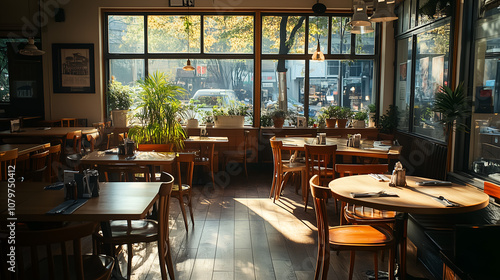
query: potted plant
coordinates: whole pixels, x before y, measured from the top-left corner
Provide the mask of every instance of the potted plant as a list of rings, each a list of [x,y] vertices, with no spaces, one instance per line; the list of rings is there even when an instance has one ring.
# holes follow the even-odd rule
[[[449,170],[449,165],[451,161],[451,155],[452,151],[451,147],[453,140],[453,128],[455,127],[458,129],[467,130],[468,128],[464,123],[465,119],[471,115],[471,107],[470,100],[466,95],[463,88],[463,81],[454,90],[446,86],[441,86],[435,97],[435,102],[432,110],[440,115],[440,122],[442,123],[448,147],[447,170]]]
[[[181,109],[181,115],[183,118],[185,122],[187,128],[198,128],[198,124],[199,124],[197,117],[199,116],[200,112],[200,107],[201,105],[196,101],[192,99],[191,99],[188,104],[183,105]]]
[[[272,121],[272,117],[271,117],[269,112],[267,113],[263,113],[261,116],[260,123],[261,127],[271,127],[273,123]]]
[[[352,113],[350,108],[344,107],[340,107],[340,108],[337,112],[337,116],[336,114],[337,120],[337,124],[338,128],[345,128],[348,120],[348,118],[352,117]]]
[[[223,107],[217,105],[213,107],[213,114],[215,123],[215,127],[244,127],[245,117],[250,115],[250,107],[242,102],[238,101],[231,101],[228,106]]]
[[[167,76],[161,72],[155,72],[155,73],[138,82],[142,90],[139,94],[137,112],[134,116],[133,123],[134,125],[130,128],[128,136],[134,140],[137,144],[161,144],[172,145],[178,150],[183,149],[183,141],[186,137],[185,132],[178,120],[181,110],[180,101],[175,97],[186,93],[184,89],[167,80]]]
[[[108,106],[111,111],[112,124],[116,127],[128,127],[127,119],[127,115],[130,107],[132,103],[132,98],[131,96],[132,90],[130,86],[125,86],[120,82],[116,81],[113,76],[108,88]]]
[[[204,123],[207,128],[210,128],[214,126],[214,120],[213,113],[210,111],[202,111],[202,118],[201,116],[202,123]]]
[[[380,132],[383,133],[388,134],[392,134],[397,127],[399,119],[399,113],[396,105],[389,105],[389,108],[384,115],[380,116],[380,120],[379,122],[380,128]]]
[[[365,121],[368,117],[368,113],[364,111],[359,111],[353,115],[353,128],[358,128],[356,129],[365,128],[366,123],[365,122]]]
[[[329,128],[335,128],[337,121],[337,116],[340,109],[340,107],[338,106],[331,105],[327,107],[323,107],[321,110],[321,114],[324,121],[325,119],[326,125]]]
[[[368,113],[369,117],[368,121],[369,121],[368,127],[374,127],[376,126],[375,121],[376,109],[376,105],[372,103],[368,105]]]
[[[287,117],[289,112],[279,109],[275,110],[270,112],[270,116],[273,122],[274,127],[277,128],[282,128],[285,120]]]

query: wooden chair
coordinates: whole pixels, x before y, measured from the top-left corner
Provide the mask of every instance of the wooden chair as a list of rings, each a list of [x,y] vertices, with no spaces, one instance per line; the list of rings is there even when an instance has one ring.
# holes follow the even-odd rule
[[[75,127],[77,122],[76,118],[61,118],[60,121],[60,126],[63,127]]]
[[[186,203],[189,208],[192,223],[194,226],[194,222],[192,206],[192,186],[194,166],[195,154],[193,153],[179,153],[176,162],[177,170],[176,184],[173,186],[171,195],[179,200],[181,211],[183,215],[186,231],[188,231],[188,227],[185,207],[184,204],[184,196],[188,197]]]
[[[333,166],[335,166],[337,145],[313,145],[305,144],[305,153],[307,176],[308,181],[314,175],[318,175],[321,185],[327,187],[328,183],[336,177],[335,172]],[[303,190],[303,198],[305,202],[305,210],[307,210],[308,199],[309,197],[308,188]],[[334,200],[335,205],[337,200]],[[335,210],[337,207],[335,206]]]
[[[191,143],[185,142],[185,146],[187,151],[196,151],[195,162],[194,160],[195,166],[201,166],[204,168],[208,168],[211,178],[213,186],[215,186],[214,173],[214,157],[215,143]]]
[[[132,164],[120,164],[98,165],[97,168],[102,179],[106,182],[114,181],[125,182],[143,181],[150,182],[151,178],[150,170],[148,166]],[[138,176],[139,173],[142,176]]]
[[[61,144],[56,144],[58,145],[53,145],[48,148],[49,154],[48,166],[46,181],[49,182],[53,182],[51,183],[57,182],[59,177],[59,173],[62,167],[61,162]]]
[[[344,224],[346,221],[352,224],[375,224],[384,225],[393,224],[395,221],[396,211],[379,210],[369,207],[359,206],[342,202],[341,209],[340,224]],[[383,174],[388,172],[388,164],[336,164],[335,168],[341,178],[347,175],[376,174]]]
[[[77,131],[68,132],[65,137],[63,143],[64,141],[64,150],[66,155],[73,154],[77,154],[81,152],[82,131],[80,130],[75,130]]]
[[[273,178],[270,195],[273,199],[273,202],[280,197],[281,192],[283,188],[286,184],[289,177],[295,172],[300,172],[301,176],[301,184],[303,192],[307,183],[306,166],[304,163],[296,162],[284,161],[282,158],[282,148],[283,144],[282,141],[276,140],[274,136],[270,139],[270,143],[273,155],[274,171]]]
[[[45,151],[32,154],[29,157],[29,169],[26,173],[25,178],[28,181],[33,181],[40,182],[46,180],[47,176],[47,171],[49,159],[49,151],[45,149]]]
[[[137,150],[140,151],[146,151],[165,152],[172,152],[173,146],[172,144],[138,144]],[[152,167],[151,174],[152,181],[158,181],[160,180],[161,172],[165,171],[166,172],[172,172],[171,168],[170,170],[170,165],[158,165]]]
[[[0,181],[7,181],[9,178],[9,171],[15,171],[8,167],[11,166],[16,166],[16,161],[18,157],[18,150],[17,148],[12,150],[1,152],[0,153]]]
[[[249,145],[248,141],[250,132],[251,131],[245,130],[243,132],[243,147],[239,146],[238,146],[237,150],[225,150],[223,151],[224,163],[225,167],[229,161],[232,160],[238,162],[242,161],[244,165],[245,173],[245,174],[248,179],[247,164],[247,157],[252,152],[248,150]]]
[[[374,271],[378,272],[378,252],[388,248],[390,252],[389,265],[389,279],[394,279],[395,240],[391,232],[383,227],[364,225],[350,225],[338,226],[330,228],[328,224],[326,205],[326,200],[331,196],[331,192],[329,188],[320,186],[320,175],[314,175],[310,180],[310,188],[313,199],[317,223],[318,239],[318,254],[314,279],[319,279],[326,280],[330,263],[330,250],[343,251],[351,251],[349,273],[349,278],[352,280],[355,256],[355,251],[374,251]],[[375,273],[375,279],[378,279],[378,273]]]
[[[54,229],[38,230],[24,229],[18,226],[16,229],[16,251],[18,252],[16,262],[16,274],[10,274],[4,279],[8,279],[8,276],[12,276],[16,279],[94,279],[99,280],[110,279],[111,274],[114,263],[114,258],[102,255],[82,255],[82,239],[91,235],[96,230],[97,223],[78,223]],[[7,240],[5,239],[1,242],[7,247]]]
[[[159,193],[158,221],[145,219],[141,220],[113,221],[110,223],[111,236],[103,236],[102,233],[94,234],[94,238],[97,243],[114,245],[127,245],[128,262],[127,267],[127,279],[130,279],[131,271],[131,264],[133,255],[132,244],[139,243],[143,243],[158,242],[158,254],[162,279],[168,279],[167,274],[167,268],[170,279],[175,279],[174,274],[174,269],[171,257],[171,250],[169,240],[169,224],[168,219],[171,193],[174,182],[174,177],[163,171],[161,178],[162,182]]]

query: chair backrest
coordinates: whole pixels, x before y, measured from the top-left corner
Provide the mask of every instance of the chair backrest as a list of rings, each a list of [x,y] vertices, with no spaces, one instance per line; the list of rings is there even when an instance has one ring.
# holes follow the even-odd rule
[[[177,166],[177,182],[179,186],[179,190],[183,184],[186,185],[192,186],[192,184],[194,169],[195,154],[193,153],[179,153],[177,159],[176,158]]]
[[[28,173],[30,175],[28,179],[32,181],[42,181],[47,178],[47,169],[49,157],[49,152],[50,151],[46,150],[45,151],[37,153],[30,155],[30,163],[29,165],[30,169]]]
[[[273,159],[274,165],[276,172],[281,173],[282,173],[282,148],[283,144],[282,141],[278,140],[275,140],[275,136],[270,139],[271,150],[272,148]]]
[[[64,149],[65,147],[66,154],[73,154],[80,153],[81,151],[81,145],[82,131],[80,130],[75,130],[77,131],[68,132],[66,135]]]
[[[75,127],[76,125],[76,118],[63,118],[59,121],[61,121],[61,127]]]
[[[95,231],[97,223],[79,223],[57,228],[45,230],[16,229],[16,246],[21,253],[16,263],[17,279],[75,279],[70,276],[75,275],[77,279],[84,279],[84,271],[82,253],[82,238],[89,236]],[[63,260],[58,262],[59,258]]]
[[[60,167],[61,169],[61,144],[56,144],[58,145],[51,146],[47,149],[49,153],[48,169],[47,174],[47,181],[50,182],[54,182],[58,178]]]
[[[108,165],[104,164],[96,166],[100,174],[100,178],[106,182],[114,181],[125,182],[130,182],[136,181],[135,174],[142,174],[145,182],[149,182],[151,178],[150,170],[148,166],[138,165],[132,163],[130,164],[112,164]]]
[[[162,182],[159,193],[158,214],[158,218],[159,226],[158,231],[159,241],[165,242],[166,239],[168,243],[169,229],[169,224],[168,220],[169,216],[170,203],[171,193],[174,182],[174,177],[166,172],[162,172],[160,178],[161,182]],[[157,245],[160,246],[160,244]]]
[[[492,183],[490,182],[485,181],[484,184],[484,193],[485,193],[492,197],[497,201],[499,201],[500,199],[500,186]]]
[[[17,148],[12,150],[1,152],[0,153],[0,181],[4,181],[8,180],[9,165],[10,166],[15,166],[16,164],[16,160],[18,156],[18,150]],[[11,170],[14,171],[16,170]]]
[[[372,174],[370,173],[379,174],[383,174],[388,172],[388,164],[336,164],[335,167],[337,173],[339,173],[339,177],[343,177],[347,175],[353,175]]]
[[[316,216],[318,233],[318,241],[320,246],[326,250],[325,255],[329,255],[330,247],[328,244],[329,242],[329,229],[326,206],[326,201],[330,196],[331,191],[329,188],[320,186],[320,177],[317,175],[313,175],[309,181],[311,194],[313,198],[314,207]]]
[[[305,154],[307,174],[309,179],[314,175],[319,175],[319,179],[322,185],[326,184],[335,178],[335,172],[333,172],[333,168],[328,168],[331,166],[335,166],[337,145],[313,145],[305,144]]]

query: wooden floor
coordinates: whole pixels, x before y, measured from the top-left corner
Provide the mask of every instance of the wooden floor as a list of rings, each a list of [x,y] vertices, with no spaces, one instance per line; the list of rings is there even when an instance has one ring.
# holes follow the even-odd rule
[[[170,240],[173,250],[173,261],[175,268],[175,276],[177,280],[196,280],[207,279],[220,280],[235,279],[239,280],[250,279],[293,279],[306,280],[313,279],[315,269],[317,238],[315,214],[310,201],[307,213],[305,213],[300,194],[295,194],[293,185],[288,185],[281,199],[275,203],[268,198],[272,179],[272,165],[250,167],[248,180],[240,171],[234,177],[221,172],[217,175],[219,187],[198,185],[194,187],[193,203],[195,222],[193,226],[189,220],[189,232],[186,233],[177,198],[171,201]],[[155,244],[148,245],[138,244],[134,248],[132,279],[161,279]],[[340,254],[332,253],[328,279],[348,279],[349,252],[340,252]],[[356,256],[354,279],[368,279],[366,273],[373,268],[373,254],[360,252]],[[411,274],[422,279],[432,279],[428,272],[410,256],[408,268]],[[330,226],[338,224],[338,214],[334,213],[333,203],[329,203]],[[125,275],[126,264],[122,257],[120,264]],[[387,270],[387,262],[378,264],[380,269]]]

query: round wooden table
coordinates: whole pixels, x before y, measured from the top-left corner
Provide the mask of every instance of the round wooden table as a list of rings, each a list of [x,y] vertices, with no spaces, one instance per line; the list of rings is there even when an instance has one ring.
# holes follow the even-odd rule
[[[383,210],[391,210],[404,213],[404,222],[401,245],[401,261],[400,265],[401,279],[405,279],[406,275],[406,252],[407,234],[406,230],[408,213],[423,214],[446,214],[463,213],[478,210],[487,206],[489,202],[489,196],[475,188],[467,186],[456,184],[445,186],[418,186],[415,182],[426,181],[434,181],[432,179],[410,176],[406,177],[407,187],[390,187],[388,182],[380,182],[368,175],[358,175],[356,176],[349,176],[336,179],[330,182],[329,186],[335,198],[342,201]],[[397,197],[353,197],[352,193],[361,193],[378,192],[383,191],[397,195]],[[452,207],[447,206],[439,199],[440,195],[456,205]]]

